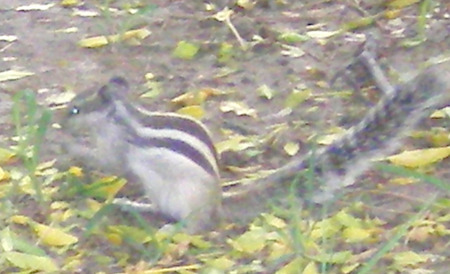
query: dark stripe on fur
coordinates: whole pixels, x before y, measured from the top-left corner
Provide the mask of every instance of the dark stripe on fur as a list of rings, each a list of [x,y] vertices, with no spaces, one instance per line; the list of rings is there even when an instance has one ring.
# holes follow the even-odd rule
[[[186,133],[198,139],[206,145],[213,154],[216,161],[218,160],[217,153],[213,144],[210,136],[208,132],[197,122],[193,120],[186,118],[175,116],[169,116],[162,114],[155,114],[147,115],[132,107],[126,106],[128,112],[130,112],[131,116],[137,118],[138,122],[142,125],[147,128],[154,129],[169,129],[178,130]]]
[[[176,153],[184,156],[189,159],[193,161],[213,176],[217,176],[215,169],[205,156],[197,150],[188,144],[180,140],[167,137],[163,138],[148,138],[150,137],[142,138],[144,137],[134,135],[129,142],[134,145],[141,147],[151,147],[164,148],[172,151]],[[169,169],[172,167],[166,167]]]

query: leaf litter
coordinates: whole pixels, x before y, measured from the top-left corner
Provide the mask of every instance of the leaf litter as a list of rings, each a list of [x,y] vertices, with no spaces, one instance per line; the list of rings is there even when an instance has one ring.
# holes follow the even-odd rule
[[[355,204],[348,202],[341,211],[331,213],[329,217],[317,219],[311,216],[308,210],[302,209],[295,213],[303,218],[297,220],[267,213],[260,216],[242,232],[228,235],[221,241],[214,235],[191,236],[181,233],[170,235],[139,225],[143,219],[136,218],[130,223],[115,219],[113,214],[108,214],[109,218],[98,218],[92,235],[87,237],[76,232],[86,228],[85,224],[99,212],[122,190],[124,183],[108,177],[92,184],[85,185],[76,191],[84,193],[75,200],[68,199],[68,205],[59,204],[57,194],[51,189],[64,190],[71,179],[65,172],[61,177],[67,176],[62,182],[47,181],[43,186],[46,201],[53,201],[52,206],[40,205],[44,212],[51,212],[50,216],[41,216],[32,212],[23,204],[15,206],[9,215],[0,219],[7,226],[0,235],[1,244],[0,255],[16,268],[25,271],[37,271],[50,272],[62,269],[56,263],[62,258],[69,262],[65,267],[69,271],[88,264],[89,259],[95,258],[97,264],[104,266],[119,264],[125,269],[138,269],[142,271],[192,273],[208,267],[212,271],[265,271],[267,266],[278,266],[279,273],[319,273],[319,266],[323,264],[332,269],[340,269],[344,273],[350,273],[364,263],[366,254],[360,250],[361,245],[371,251],[391,235],[391,231],[383,221],[371,218]],[[449,204],[448,199],[443,199],[442,206],[430,209],[434,214],[422,219],[405,234],[409,241],[422,241],[450,234],[445,226],[450,218],[445,213]],[[315,40],[320,44],[324,44],[339,35],[338,31],[311,29],[304,34],[283,36],[280,40],[294,45],[280,46],[289,58],[304,58],[306,54],[301,44],[309,40]],[[448,155],[446,146],[438,149],[417,150],[389,159],[399,165],[410,167],[424,167],[442,162]],[[404,243],[402,249],[412,249],[404,252],[396,250],[386,254],[387,261],[392,260],[391,269],[401,271],[420,266],[433,258],[432,252],[420,254]],[[269,137],[229,135],[229,139],[218,145],[220,152],[231,150],[245,152],[259,147],[264,139],[268,142]],[[228,93],[220,105],[221,112],[230,112],[237,116],[247,116],[257,121],[259,110],[233,98],[227,98]],[[29,199],[35,192],[27,176],[11,176],[4,179],[0,184],[13,190],[17,179],[20,187],[13,192],[14,198]],[[187,114],[203,116],[204,110],[202,104],[212,97],[200,93],[200,97],[190,95],[174,101]],[[132,39],[142,40],[149,35],[149,31],[138,33],[128,32],[129,38],[120,35],[92,37],[91,41],[81,40],[89,48],[99,48],[109,43]],[[221,18],[244,50],[247,44],[232,20],[233,12]],[[180,59],[194,61],[202,52],[182,40]],[[311,92],[307,90],[304,94],[293,92],[292,98],[285,102],[285,107],[296,108],[311,98]],[[347,30],[360,28],[374,23],[369,16],[347,24]],[[261,85],[257,92],[267,100],[274,100],[274,92],[269,85]],[[419,1],[388,1],[387,6],[402,9]],[[3,77],[4,81],[21,79],[29,74],[13,71]],[[287,154],[296,154],[299,149],[294,142],[286,142]],[[19,8],[23,11],[46,10],[53,6],[44,7],[30,5]],[[6,175],[16,173],[6,160],[2,167]],[[14,243],[24,239],[32,239],[33,243],[24,248]],[[137,252],[145,260],[135,261],[128,255]],[[71,168],[70,174],[82,177],[81,169]],[[240,1],[240,6],[251,11],[257,8]],[[226,78],[239,70],[230,69],[219,78]],[[222,61],[228,62],[235,57],[223,53]],[[74,256],[66,255],[67,250],[79,254]],[[35,242],[39,251],[31,249]],[[92,251],[88,246],[98,246]],[[27,230],[27,226],[35,228],[31,231]],[[39,221],[30,216],[41,217]],[[48,176],[43,172],[38,176]],[[301,231],[297,235],[291,231]],[[33,200],[30,205],[37,205]]]

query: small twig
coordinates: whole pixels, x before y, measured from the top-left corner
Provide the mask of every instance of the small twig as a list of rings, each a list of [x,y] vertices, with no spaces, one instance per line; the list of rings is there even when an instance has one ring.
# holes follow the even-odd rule
[[[234,12],[227,7],[226,8],[214,15],[213,17],[217,20],[225,23],[232,32],[238,41],[240,45],[242,50],[247,50],[248,48],[247,42],[242,38],[237,30],[231,22],[231,15]]]
[[[153,204],[145,203],[138,202],[132,201],[126,198],[115,198],[112,202],[112,204],[119,206],[121,210],[126,211],[132,211],[143,212],[155,212],[155,208]]]
[[[365,67],[375,82],[376,86],[386,95],[394,93],[394,87],[391,85],[375,59],[373,52],[374,52],[376,47],[375,42],[372,36],[368,34],[367,39],[362,52],[357,56],[357,60]]]

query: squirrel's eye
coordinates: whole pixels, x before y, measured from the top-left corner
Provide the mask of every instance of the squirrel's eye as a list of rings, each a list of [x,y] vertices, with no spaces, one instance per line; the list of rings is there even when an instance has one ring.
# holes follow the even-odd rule
[[[80,109],[77,107],[75,106],[71,108],[69,113],[72,115],[76,115],[80,113]]]

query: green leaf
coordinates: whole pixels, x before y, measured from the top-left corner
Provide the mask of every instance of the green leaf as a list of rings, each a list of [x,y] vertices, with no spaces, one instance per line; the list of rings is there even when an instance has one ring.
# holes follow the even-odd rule
[[[285,106],[292,109],[296,108],[297,106],[305,101],[309,98],[310,98],[312,92],[308,89],[302,90],[295,89],[287,98],[285,102]]]
[[[281,34],[280,34],[277,39],[280,41],[288,43],[303,42],[310,40],[310,37],[306,35],[304,35],[294,32],[286,32]]]
[[[22,253],[11,251],[13,252],[6,252],[2,255],[13,265],[21,269],[26,270],[40,271],[49,272],[55,272],[60,268],[55,264],[51,258],[43,256],[39,256]]]
[[[177,46],[173,52],[173,55],[178,58],[182,59],[189,60],[193,59],[198,52],[200,47],[196,44],[185,41],[180,41],[177,45]]]
[[[267,232],[260,228],[255,228],[255,229],[248,231],[240,236],[234,240],[229,240],[228,243],[237,251],[245,253],[250,254],[261,251],[265,247],[266,243],[266,237]]]

